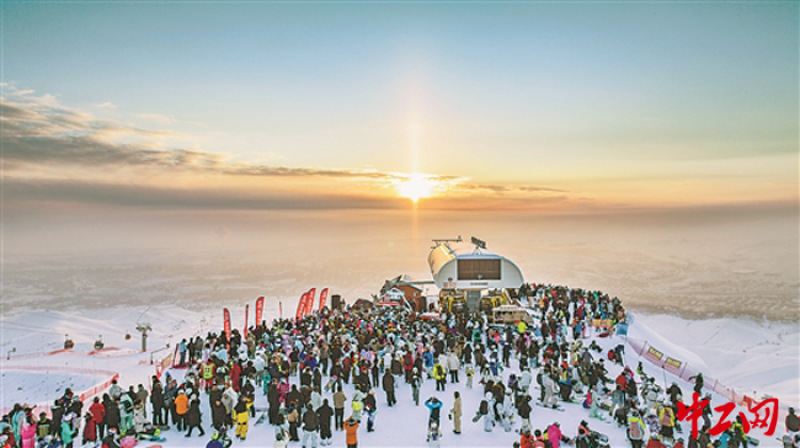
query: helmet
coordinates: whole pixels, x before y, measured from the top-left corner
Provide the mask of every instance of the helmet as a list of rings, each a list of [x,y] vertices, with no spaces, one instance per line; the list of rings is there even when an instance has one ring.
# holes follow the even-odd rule
[[[214,431],[211,436],[212,440],[217,440],[220,436],[220,435],[218,431]]]

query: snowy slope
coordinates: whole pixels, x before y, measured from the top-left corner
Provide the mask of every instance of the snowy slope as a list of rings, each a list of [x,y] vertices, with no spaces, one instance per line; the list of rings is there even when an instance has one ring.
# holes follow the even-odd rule
[[[54,399],[52,386],[45,382],[19,381],[18,371],[7,367],[63,367],[110,370],[121,374],[121,385],[146,384],[155,370],[150,364],[150,353],[137,353],[140,342],[134,326],[146,307],[101,309],[73,314],[41,311],[5,316],[0,324],[0,344],[4,352],[16,348],[11,360],[0,363],[0,373],[7,375],[2,385],[2,407],[9,406],[23,394],[26,401],[36,402]],[[670,316],[637,316],[630,335],[646,339],[667,353],[682,357],[735,386],[738,379],[744,388],[763,377],[763,392],[780,397],[783,403],[796,393],[797,365],[797,332],[790,327],[759,327],[733,320],[720,321],[687,321]],[[510,447],[519,436],[496,427],[492,433],[484,433],[481,423],[471,423],[482,395],[476,380],[476,389],[466,390],[463,372],[460,385],[448,385],[446,393],[436,393],[433,381],[426,381],[421,392],[422,401],[435,394],[444,402],[442,446],[485,446]],[[398,393],[399,407],[387,408],[382,390],[377,391],[379,409],[375,433],[367,433],[363,427],[359,432],[360,446],[425,446],[427,408],[413,406],[410,389],[400,379]],[[141,320],[150,322],[154,329],[148,345],[153,350],[170,343],[172,347],[183,337],[221,327],[221,309],[205,312],[191,311],[172,306],[149,309]],[[609,435],[612,447],[628,447],[623,430],[611,424],[588,419],[588,412],[578,405],[566,404],[567,413],[535,406],[532,415],[533,427],[541,429],[558,420],[566,435],[572,437],[579,422],[585,418],[593,429]],[[452,404],[454,390],[461,390],[464,410],[463,435],[453,435],[445,413]],[[265,424],[252,427],[248,440],[235,446],[270,446],[273,437],[272,428]],[[164,433],[168,440],[165,446],[204,447],[207,439],[196,438],[188,439],[172,430]],[[86,354],[99,333],[108,346],[118,347],[117,356],[104,357]],[[64,332],[76,341],[75,353],[27,357],[21,355],[51,351],[61,347]],[[783,367],[776,369],[775,364],[762,362],[744,363],[748,356],[781,358]],[[620,336],[609,339],[596,339],[605,350],[625,341]],[[643,361],[647,373],[661,381],[664,372],[659,368]],[[265,308],[265,317],[268,321],[277,315],[277,305],[269,302]],[[233,325],[240,326],[243,321],[243,311],[232,309]],[[626,350],[626,363],[634,368],[639,360],[631,350]],[[344,446],[344,433],[335,432],[334,446]],[[266,399],[258,393],[256,407],[266,407]],[[612,378],[621,370],[607,362]],[[82,388],[85,377],[68,379]],[[208,424],[210,414],[204,400],[204,423]],[[727,400],[714,395],[713,405],[718,406]],[[765,437],[761,437],[763,446],[778,446]],[[692,385],[680,382],[687,396]],[[504,375],[517,371],[517,362],[512,360],[512,368]],[[294,309],[294,304],[284,304],[284,313]],[[131,332],[131,340],[124,340],[125,332]],[[747,347],[740,357],[737,347]],[[736,330],[738,324],[749,332]],[[173,371],[173,375],[180,377],[182,371]],[[345,391],[351,397],[352,388]]]

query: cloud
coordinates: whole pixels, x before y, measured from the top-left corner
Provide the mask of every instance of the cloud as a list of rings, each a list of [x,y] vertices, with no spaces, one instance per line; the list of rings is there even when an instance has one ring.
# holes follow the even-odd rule
[[[105,103],[96,104],[92,105],[96,108],[105,109],[116,109],[117,107],[116,105],[110,102],[103,102]]]
[[[334,209],[394,209],[407,208],[407,201],[400,198],[384,198],[352,195],[320,194],[278,194],[266,192],[260,193],[235,189],[201,188],[184,189],[149,186],[63,180],[52,180],[7,178],[4,182],[4,196],[11,206],[15,203],[46,202],[72,202],[124,207],[140,207],[154,209],[273,210]]]
[[[537,186],[501,185],[476,183],[470,183],[463,179],[461,182],[456,183],[455,188],[472,191],[485,191],[499,194],[530,193],[532,192],[537,193],[541,192],[552,193],[567,193],[567,190],[558,189],[549,187]]]
[[[16,190],[18,199],[34,200],[73,201],[134,206],[261,209],[285,208],[392,208],[407,205],[407,201],[386,196],[387,189],[409,178],[409,173],[388,172],[371,169],[335,169],[312,167],[287,167],[229,161],[226,156],[191,147],[167,147],[168,138],[179,134],[166,130],[159,131],[136,127],[111,120],[99,119],[91,114],[60,105],[52,95],[22,96],[14,94],[12,99],[0,98],[0,119],[3,125],[3,167],[8,176],[18,175],[17,187],[24,176],[28,178],[27,191]],[[512,186],[472,183],[466,177],[450,175],[425,175],[438,184],[437,191],[444,196],[469,194],[470,199],[488,199],[499,194],[512,199],[540,201],[541,195],[532,193],[566,193],[561,190],[539,186]],[[328,190],[318,194],[292,193],[277,196],[248,194],[235,178],[327,178]],[[230,186],[229,192],[224,194],[209,190],[187,190],[159,188],[152,185],[152,174],[173,174],[184,173],[215,176],[214,185]],[[98,178],[95,173],[109,174],[121,169],[130,174],[132,169],[141,174],[142,184],[93,184]],[[70,178],[54,181],[37,180],[30,177],[47,173],[70,173],[67,177],[75,175],[75,168],[86,173],[86,184]],[[330,192],[353,190],[352,184],[339,189],[335,183],[341,181],[363,181],[358,190],[371,193],[351,195],[339,195]],[[157,121],[168,122],[175,119],[157,114],[140,114]],[[445,202],[429,201],[431,205],[450,207]],[[385,194],[383,199],[372,196],[376,191]]]

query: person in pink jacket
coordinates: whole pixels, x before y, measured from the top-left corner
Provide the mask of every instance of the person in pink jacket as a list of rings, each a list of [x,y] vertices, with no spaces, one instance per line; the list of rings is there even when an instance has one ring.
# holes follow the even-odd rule
[[[21,436],[22,448],[35,448],[36,444],[36,425],[34,421],[32,416],[28,416],[26,421],[22,428],[21,432]]]
[[[548,439],[552,445],[553,448],[559,448],[561,441],[569,441],[569,439],[563,436],[561,431],[559,422],[555,422],[547,428]]]

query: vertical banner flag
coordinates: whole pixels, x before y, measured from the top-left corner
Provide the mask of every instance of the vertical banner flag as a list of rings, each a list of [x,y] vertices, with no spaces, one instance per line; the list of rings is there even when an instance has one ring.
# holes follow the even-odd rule
[[[230,315],[228,308],[224,308],[224,331],[226,335],[228,341],[230,341],[231,334],[231,330]]]
[[[326,303],[327,298],[328,294],[328,288],[324,288],[321,292],[320,296],[319,311],[321,312]]]
[[[243,332],[243,337],[246,341],[247,337],[248,328],[249,312],[249,304],[246,304],[245,311],[245,316]]]
[[[263,311],[264,301],[265,298],[262,296],[256,300],[255,307],[255,325],[258,326],[261,324],[262,320],[262,315]]]
[[[279,301],[279,318],[282,319],[282,302]]]
[[[315,302],[315,298],[316,288],[312,288],[308,293],[308,297],[306,305],[305,313],[303,314],[307,315],[311,314],[313,311],[313,306]]]
[[[298,303],[298,305],[296,313],[296,319],[301,319],[303,316],[304,310],[305,312],[306,301],[308,294],[304,293],[301,297]]]

